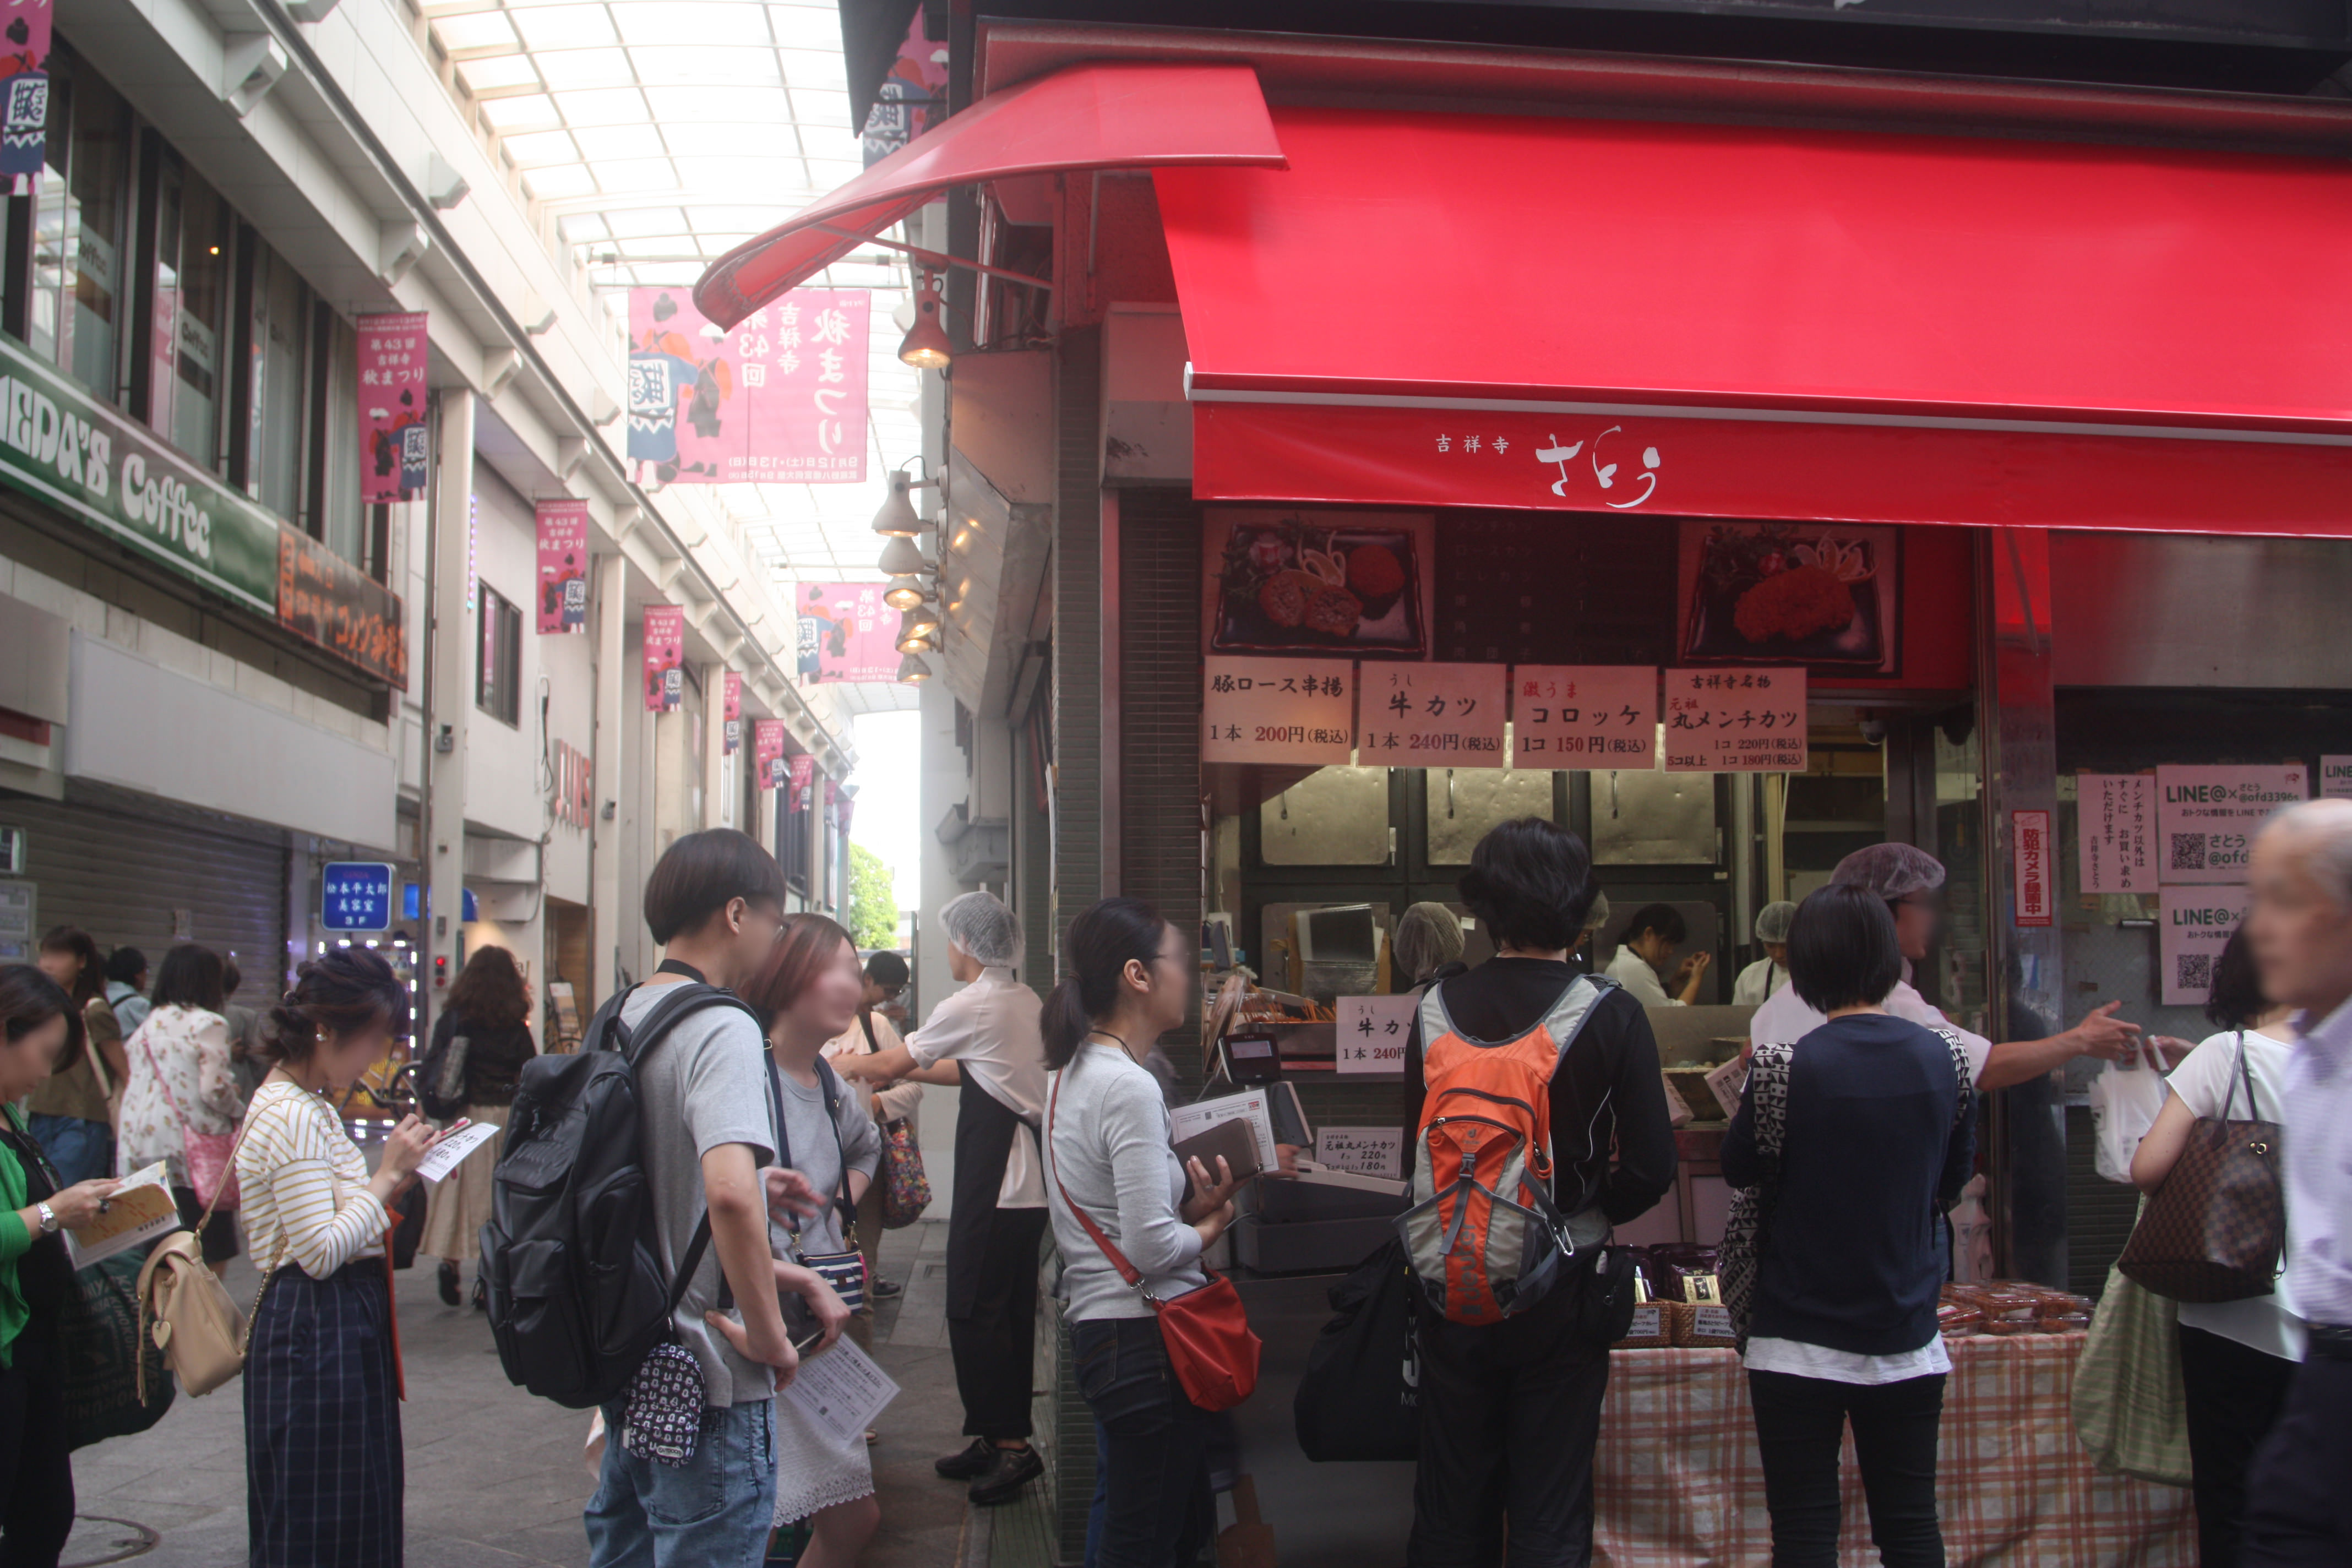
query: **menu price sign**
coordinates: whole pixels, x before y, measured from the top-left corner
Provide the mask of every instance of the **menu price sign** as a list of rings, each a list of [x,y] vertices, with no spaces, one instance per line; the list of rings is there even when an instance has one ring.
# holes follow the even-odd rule
[[[2162,1002],[2168,1005],[2201,1005],[2209,999],[2218,957],[2243,917],[2247,893],[2242,887],[2209,890],[2168,886],[2160,891],[2159,963]]]
[[[1359,677],[1363,690],[1360,741],[1363,764],[1428,765],[1442,761],[1449,766],[1504,767],[1508,668],[1500,664],[1391,663],[1373,666]]]
[[[1348,765],[1353,758],[1356,667],[1353,661],[1211,657],[1204,659],[1202,762],[1301,765]]]
[[[2084,773],[2078,774],[2079,890],[2086,894],[2129,894],[2154,891],[2158,883],[2153,850],[2155,779],[2146,774]]]
[[[2263,822],[2275,810],[2308,798],[2308,770],[2301,763],[2272,765],[2164,766],[2158,768],[2158,880],[2166,885],[2243,883],[2248,874],[2252,844]]]
[[[1318,1130],[1314,1156],[1315,1163],[1331,1169],[1391,1180],[1402,1178],[1403,1132],[1400,1126],[1324,1126]]]
[[[1801,667],[1666,670],[1664,678],[1664,771],[1692,773],[1802,772],[1808,764],[1806,670]]]
[[[1570,767],[1647,770],[1656,763],[1659,672],[1655,667],[1518,666],[1512,669],[1514,762],[1538,768]]]
[[[2015,924],[2021,927],[2049,927],[2054,923],[2054,889],[2052,854],[2051,813],[2045,810],[2012,810],[2011,816],[2013,891],[2015,905]]]
[[[1336,1069],[1339,1073],[1401,1077],[1418,994],[1408,993],[1395,995],[1342,996],[1336,999]]]

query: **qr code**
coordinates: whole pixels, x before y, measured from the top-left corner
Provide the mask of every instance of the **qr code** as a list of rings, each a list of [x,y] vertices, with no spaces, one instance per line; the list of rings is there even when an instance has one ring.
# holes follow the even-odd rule
[[[2212,985],[2212,954],[2176,954],[2176,990],[2209,993]]]
[[[2200,833],[2175,833],[2170,836],[2170,868],[2175,871],[2201,871],[2207,868],[2208,835]]]

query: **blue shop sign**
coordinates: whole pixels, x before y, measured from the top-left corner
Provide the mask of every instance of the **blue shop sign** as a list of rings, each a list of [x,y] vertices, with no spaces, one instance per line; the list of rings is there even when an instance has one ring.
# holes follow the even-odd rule
[[[394,867],[385,863],[329,862],[323,868],[320,920],[324,930],[341,931],[382,932],[392,925]]]

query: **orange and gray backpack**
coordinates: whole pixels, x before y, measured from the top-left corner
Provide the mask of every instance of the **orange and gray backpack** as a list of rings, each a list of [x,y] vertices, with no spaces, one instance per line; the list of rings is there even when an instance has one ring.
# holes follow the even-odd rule
[[[1492,1324],[1536,1304],[1559,1280],[1576,1249],[1566,1220],[1554,1205],[1549,1086],[1555,1072],[1613,981],[1581,974],[1530,1030],[1508,1041],[1473,1040],[1455,1027],[1444,1004],[1442,983],[1427,989],[1418,1008],[1425,1095],[1414,1150],[1412,1205],[1396,1222],[1407,1257],[1430,1302],[1451,1321],[1472,1325]]]

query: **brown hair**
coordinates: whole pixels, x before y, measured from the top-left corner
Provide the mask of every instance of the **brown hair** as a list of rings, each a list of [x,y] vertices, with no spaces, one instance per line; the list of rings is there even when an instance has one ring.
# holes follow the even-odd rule
[[[529,1021],[530,1005],[527,984],[509,950],[489,944],[476,949],[451,986],[445,1004],[445,1011],[460,1015],[481,1026],[522,1026]]]
[[[387,1023],[395,1037],[406,1037],[411,1013],[408,994],[383,958],[372,949],[339,948],[300,965],[294,988],[270,1011],[264,1030],[263,1054],[277,1063],[298,1063],[309,1059],[316,1049],[322,1031],[341,1035]]]
[[[793,1005],[826,966],[835,961],[844,944],[854,948],[854,940],[844,927],[825,916],[803,912],[785,916],[776,943],[754,977],[740,988],[739,994],[761,1015],[764,1026]]]
[[[77,1008],[103,994],[105,982],[104,959],[93,937],[82,929],[68,925],[50,928],[38,944],[41,952],[71,952],[79,960],[80,967],[70,995]]]

